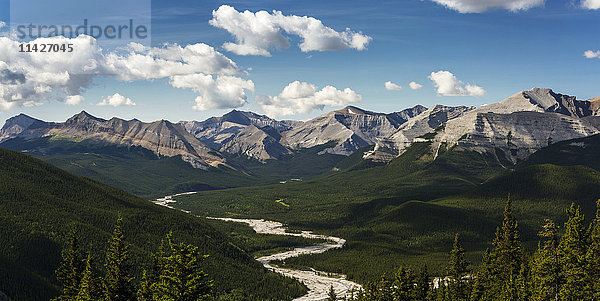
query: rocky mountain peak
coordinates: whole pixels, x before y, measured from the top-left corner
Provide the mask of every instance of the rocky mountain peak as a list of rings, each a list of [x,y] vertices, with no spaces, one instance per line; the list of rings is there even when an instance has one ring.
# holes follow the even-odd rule
[[[554,93],[551,89],[547,88],[535,88],[535,87],[530,90],[524,91],[522,92],[524,97],[530,100],[531,103],[537,105],[541,107],[546,111],[551,110],[557,108],[561,106],[561,101],[572,105],[576,98],[577,97]]]
[[[22,114],[7,119],[4,125],[0,130],[0,142],[17,136],[19,135],[31,127],[37,127],[42,126],[46,124],[46,122],[36,119],[25,114],[21,113]]]
[[[13,126],[17,125],[22,127],[25,128],[29,127],[31,124],[38,120],[25,114],[22,113],[18,115],[7,119],[3,127],[2,126],[2,130],[5,130]]]
[[[348,106],[344,108],[339,110],[334,111],[333,113],[339,114],[352,115],[374,115],[378,114],[370,111],[364,110],[360,108],[353,106]]]
[[[249,125],[251,124],[251,120],[248,116],[248,112],[239,111],[234,109],[228,113],[224,114],[221,118],[221,121],[226,121],[235,123],[243,125]]]
[[[600,116],[600,96],[595,98],[593,98],[586,101],[590,104],[589,108],[593,116]]]
[[[85,111],[81,111],[81,112],[75,115],[68,119],[65,123],[68,124],[72,124],[76,123],[85,122],[95,121],[102,122],[106,121],[106,120],[96,117],[90,114]]]
[[[574,96],[567,95],[556,93],[551,89],[547,88],[532,88],[532,89],[520,92],[520,97],[511,97],[502,102],[503,103],[519,102],[523,99],[527,100],[532,105],[540,111],[557,113],[573,117],[581,118],[592,114],[589,101],[583,101],[579,100]]]

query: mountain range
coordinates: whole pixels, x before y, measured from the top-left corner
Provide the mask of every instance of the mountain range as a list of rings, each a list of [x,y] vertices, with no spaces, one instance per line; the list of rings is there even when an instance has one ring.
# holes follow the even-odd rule
[[[0,192],[4,226],[0,234],[6,243],[0,250],[0,281],[0,292],[44,300],[58,292],[53,273],[60,256],[59,248],[71,222],[83,225],[85,238],[99,237],[106,242],[116,215],[126,216],[135,257],[141,257],[153,249],[171,224],[177,235],[203,246],[203,252],[211,255],[209,274],[228,280],[216,286],[220,294],[236,294],[236,288],[259,299],[299,296],[305,288],[263,270],[253,262],[247,250],[277,249],[292,242],[267,241],[240,232],[241,228],[215,224],[215,230],[202,219],[157,206],[126,192],[104,185],[108,184],[148,199],[189,190],[198,193],[181,195],[173,206],[200,216],[246,217],[281,221],[295,229],[313,229],[347,238],[347,247],[314,256],[289,259],[281,265],[341,273],[363,284],[396,269],[398,264],[429,264],[433,273],[442,273],[454,235],[460,233],[473,263],[473,252],[487,249],[509,194],[517,214],[524,246],[533,245],[545,217],[559,221],[571,201],[581,206],[587,217],[593,214],[600,191],[600,166],[597,162],[600,145],[600,98],[585,100],[536,87],[492,104],[479,107],[435,105],[429,108],[418,106],[392,113],[377,113],[351,106],[304,121],[281,121],[251,112],[235,111],[202,121],[152,122],[114,118],[107,120],[82,112],[63,122],[47,122],[22,114],[8,119],[0,131],[0,176],[5,187]],[[48,163],[3,148],[21,151]],[[29,286],[44,288],[32,292]],[[102,252],[96,244],[93,252]]]
[[[10,118],[0,130],[0,146],[6,147],[14,139],[28,141],[44,138],[51,142],[62,141],[93,141],[109,145],[142,148],[151,152],[158,158],[178,157],[197,169],[227,168],[242,174],[254,174],[248,160],[266,163],[289,159],[306,150],[316,149],[314,156],[333,155],[320,169],[335,169],[342,158],[362,156],[362,160],[384,164],[399,156],[414,142],[430,142],[430,153],[435,158],[440,152],[453,147],[460,149],[490,154],[503,164],[515,165],[541,148],[561,141],[591,136],[600,133],[600,98],[579,101],[576,97],[556,93],[546,88],[534,88],[516,94],[500,102],[478,107],[436,105],[430,108],[419,105],[393,113],[377,113],[350,106],[304,121],[277,120],[255,113],[234,110],[220,117],[213,117],[203,121],[182,121],[175,123],[165,120],[147,123],[136,120],[126,120],[114,117],[108,120],[95,117],[84,111],[61,123],[43,121],[23,114]],[[363,153],[352,156],[359,150]]]

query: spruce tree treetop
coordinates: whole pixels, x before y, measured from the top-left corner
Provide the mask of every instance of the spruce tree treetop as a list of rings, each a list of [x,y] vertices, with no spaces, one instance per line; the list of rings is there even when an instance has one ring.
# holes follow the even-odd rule
[[[568,219],[565,225],[565,233],[559,245],[560,259],[560,264],[563,269],[564,279],[564,284],[559,292],[559,298],[563,300],[592,300],[591,292],[586,290],[586,284],[584,281],[587,270],[586,256],[589,242],[587,229],[584,224],[584,217],[579,208],[572,204],[567,211]]]
[[[468,267],[470,263],[465,259],[465,251],[460,240],[460,235],[456,234],[454,239],[453,248],[451,252],[450,266],[448,272],[449,276],[455,278],[453,279],[459,280],[466,276],[470,271]]]
[[[523,254],[518,227],[518,223],[513,214],[512,207],[512,201],[509,197],[503,213],[504,218],[503,219],[502,227],[498,229],[493,243],[495,247],[493,254],[498,262],[499,266],[509,270],[514,275],[518,274],[521,267],[521,263]]]
[[[337,297],[337,296],[332,285],[331,284],[328,295],[328,299],[326,300],[330,301],[334,301],[338,300]]]
[[[62,283],[63,289],[62,294],[55,300],[74,300],[78,293],[82,276],[86,266],[86,261],[85,259],[87,256],[81,248],[79,240],[77,227],[74,224],[69,232],[67,248],[62,251],[62,261],[60,266],[56,271],[57,279]]]
[[[119,217],[116,223],[112,238],[109,245],[106,255],[106,260],[105,265],[106,275],[103,282],[103,289],[106,301],[125,301],[134,300],[135,296],[131,274],[131,268],[128,262],[129,253],[128,252],[128,247],[124,241],[122,229],[123,219]]]
[[[449,281],[448,288],[449,297],[453,300],[468,300],[469,295],[468,282],[466,278],[470,271],[468,267],[470,263],[465,258],[465,252],[461,243],[459,234],[456,234],[454,239],[453,248],[450,253],[451,255],[448,272]]]

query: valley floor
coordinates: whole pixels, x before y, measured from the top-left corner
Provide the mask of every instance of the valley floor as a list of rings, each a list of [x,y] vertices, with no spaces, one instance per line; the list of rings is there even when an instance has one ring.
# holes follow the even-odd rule
[[[298,270],[282,268],[272,264],[273,261],[283,262],[287,259],[303,255],[320,254],[332,249],[342,248],[346,241],[342,238],[330,236],[314,234],[309,231],[302,231],[298,233],[291,232],[282,224],[278,222],[253,219],[215,218],[207,217],[209,219],[248,224],[258,234],[276,235],[300,237],[312,239],[322,239],[328,243],[301,247],[296,247],[291,250],[260,257],[255,259],[262,263],[267,269],[298,280],[308,287],[309,292],[305,295],[293,300],[298,301],[302,301],[327,300],[329,291],[332,287],[336,295],[344,298],[350,297],[356,292],[361,289],[361,285],[345,279],[345,275],[327,273],[315,270]],[[188,192],[157,199],[155,203],[164,206],[174,209],[170,204],[176,202],[173,197],[184,195],[194,194],[194,192]]]

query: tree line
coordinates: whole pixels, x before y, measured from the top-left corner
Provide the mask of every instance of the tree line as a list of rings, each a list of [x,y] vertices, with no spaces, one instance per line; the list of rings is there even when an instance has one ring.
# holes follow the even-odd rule
[[[541,240],[533,253],[526,252],[520,240],[518,222],[512,211],[512,204],[509,198],[504,210],[502,225],[498,227],[490,249],[486,250],[478,267],[473,267],[465,257],[465,252],[458,233],[455,237],[447,270],[443,277],[434,278],[429,274],[426,264],[417,271],[402,266],[391,278],[384,274],[380,280],[368,283],[363,288],[347,300],[362,301],[479,301],[514,300],[600,300],[600,200],[598,201],[596,215],[588,225],[580,209],[573,204],[566,210],[567,220],[561,228],[548,218],[539,233]],[[175,243],[171,234],[167,235],[158,252],[152,256],[152,266],[144,271],[139,282],[132,275],[132,268],[129,263],[128,247],[123,239],[122,226],[123,220],[119,218],[108,246],[102,272],[98,271],[89,254],[80,245],[76,228],[72,229],[67,247],[62,252],[62,263],[56,272],[58,280],[63,284],[62,294],[53,300],[60,301],[86,301],[90,300],[125,301],[210,300],[213,283],[202,270],[201,263],[208,255],[202,255],[195,246],[182,243]],[[339,300],[331,288],[328,300]]]
[[[185,301],[208,300],[211,295],[212,282],[202,270],[201,265],[207,255],[202,255],[196,246],[182,243],[175,243],[171,233],[166,236],[157,253],[152,255],[150,269],[144,271],[140,280],[136,281],[130,261],[128,247],[124,239],[122,228],[123,221],[120,216],[116,223],[112,238],[109,243],[103,268],[98,269],[92,259],[91,254],[83,249],[79,240],[77,228],[73,227],[70,233],[67,246],[62,252],[62,261],[60,266],[56,271],[57,278],[62,285],[62,294],[53,301],[135,301],[174,301],[178,300]]]
[[[535,252],[529,254],[521,244],[518,227],[518,222],[513,213],[510,197],[504,209],[502,226],[498,227],[492,243],[492,248],[485,251],[481,264],[474,269],[467,260],[458,233],[455,237],[449,263],[444,277],[432,278],[425,265],[417,272],[410,268],[401,268],[391,277],[383,275],[379,281],[370,282],[348,300],[363,301],[413,301],[473,301],[530,300],[534,301],[551,300],[600,300],[600,200],[598,201],[596,214],[592,221],[587,225],[579,207],[573,204],[566,210],[567,220],[561,228],[548,218],[539,233],[541,239]],[[331,289],[328,300],[339,300]]]

